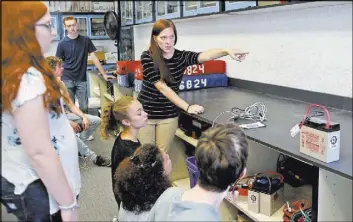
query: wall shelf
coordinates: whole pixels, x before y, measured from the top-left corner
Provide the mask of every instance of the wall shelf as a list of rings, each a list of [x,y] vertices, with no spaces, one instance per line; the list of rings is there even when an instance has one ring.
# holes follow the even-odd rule
[[[198,142],[198,140],[193,138],[186,135],[185,134],[179,127],[176,131],[175,135],[181,139],[196,147]]]
[[[260,213],[256,213],[248,210],[248,203],[244,201],[236,200],[233,199],[232,194],[233,193],[229,192],[226,197],[225,199],[228,201],[237,208],[252,219],[252,220],[257,221],[263,221],[282,222],[283,220],[283,209],[284,205],[271,216],[270,217]]]
[[[114,102],[114,99],[110,94],[106,93],[104,94],[105,98],[106,98],[113,102]]]
[[[261,13],[267,13],[284,11],[302,9],[320,7],[336,5],[351,4],[351,2],[344,2],[322,1],[294,1],[296,2],[291,2],[280,4],[269,5],[249,7],[245,8],[235,9],[226,11],[222,10],[218,12],[214,12],[187,16],[183,16],[175,18],[173,18],[173,22],[177,23],[178,22],[186,21],[191,19],[195,20],[196,19],[205,19],[222,17],[227,16],[241,15],[245,15]],[[151,22],[147,23],[129,25],[132,26],[142,26],[151,25]]]

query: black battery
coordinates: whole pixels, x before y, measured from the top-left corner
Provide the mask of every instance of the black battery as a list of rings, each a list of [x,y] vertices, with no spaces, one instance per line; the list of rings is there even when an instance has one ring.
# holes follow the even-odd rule
[[[316,117],[310,117],[305,121],[303,125],[316,129],[321,131],[328,132],[332,132],[339,131],[340,129],[340,124],[332,121],[331,120],[328,128],[325,128],[325,126],[327,122],[326,120]]]
[[[107,93],[112,96],[114,96],[114,85],[113,87],[114,83],[110,81],[106,81],[107,87]]]
[[[197,116],[188,114],[186,112],[182,111],[181,111],[179,116],[179,120],[178,125],[179,123],[179,128],[184,131],[186,135],[195,139],[199,139],[200,135],[201,137],[202,132],[206,130],[212,126],[210,123],[202,119]]]

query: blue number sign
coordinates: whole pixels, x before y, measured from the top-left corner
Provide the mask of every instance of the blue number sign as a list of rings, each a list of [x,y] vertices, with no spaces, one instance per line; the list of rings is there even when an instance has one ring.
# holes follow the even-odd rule
[[[194,90],[197,89],[207,88],[220,87],[224,87],[228,85],[228,79],[226,74],[208,74],[206,75],[184,75],[180,85],[179,88],[180,91]]]

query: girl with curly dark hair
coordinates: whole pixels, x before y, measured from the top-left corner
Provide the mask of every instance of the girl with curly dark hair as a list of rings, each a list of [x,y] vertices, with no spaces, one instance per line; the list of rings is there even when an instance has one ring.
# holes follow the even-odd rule
[[[146,221],[149,212],[161,194],[167,189],[172,186],[168,176],[171,171],[171,162],[168,155],[153,144],[145,144],[136,150],[133,156],[124,159],[119,166],[115,174],[116,180],[114,187],[114,192],[118,195],[122,202],[119,212],[119,221]]]
[[[120,163],[124,158],[132,155],[135,151],[141,144],[137,138],[137,136],[139,129],[147,125],[147,115],[144,111],[140,102],[136,99],[132,97],[128,96],[124,96],[104,108],[102,118],[102,122],[100,128],[101,137],[104,139],[108,139],[110,137],[116,137],[112,150],[111,155],[111,159],[112,163],[111,166],[112,184],[114,188],[115,180],[114,175],[116,170]],[[120,207],[120,201],[119,196],[115,195],[116,202],[118,203],[118,207]]]

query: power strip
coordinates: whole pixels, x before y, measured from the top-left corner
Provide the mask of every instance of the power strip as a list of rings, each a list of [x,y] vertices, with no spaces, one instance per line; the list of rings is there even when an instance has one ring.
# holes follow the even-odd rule
[[[260,122],[254,122],[256,123],[242,124],[238,126],[244,129],[251,129],[256,128],[265,127],[266,125]]]

